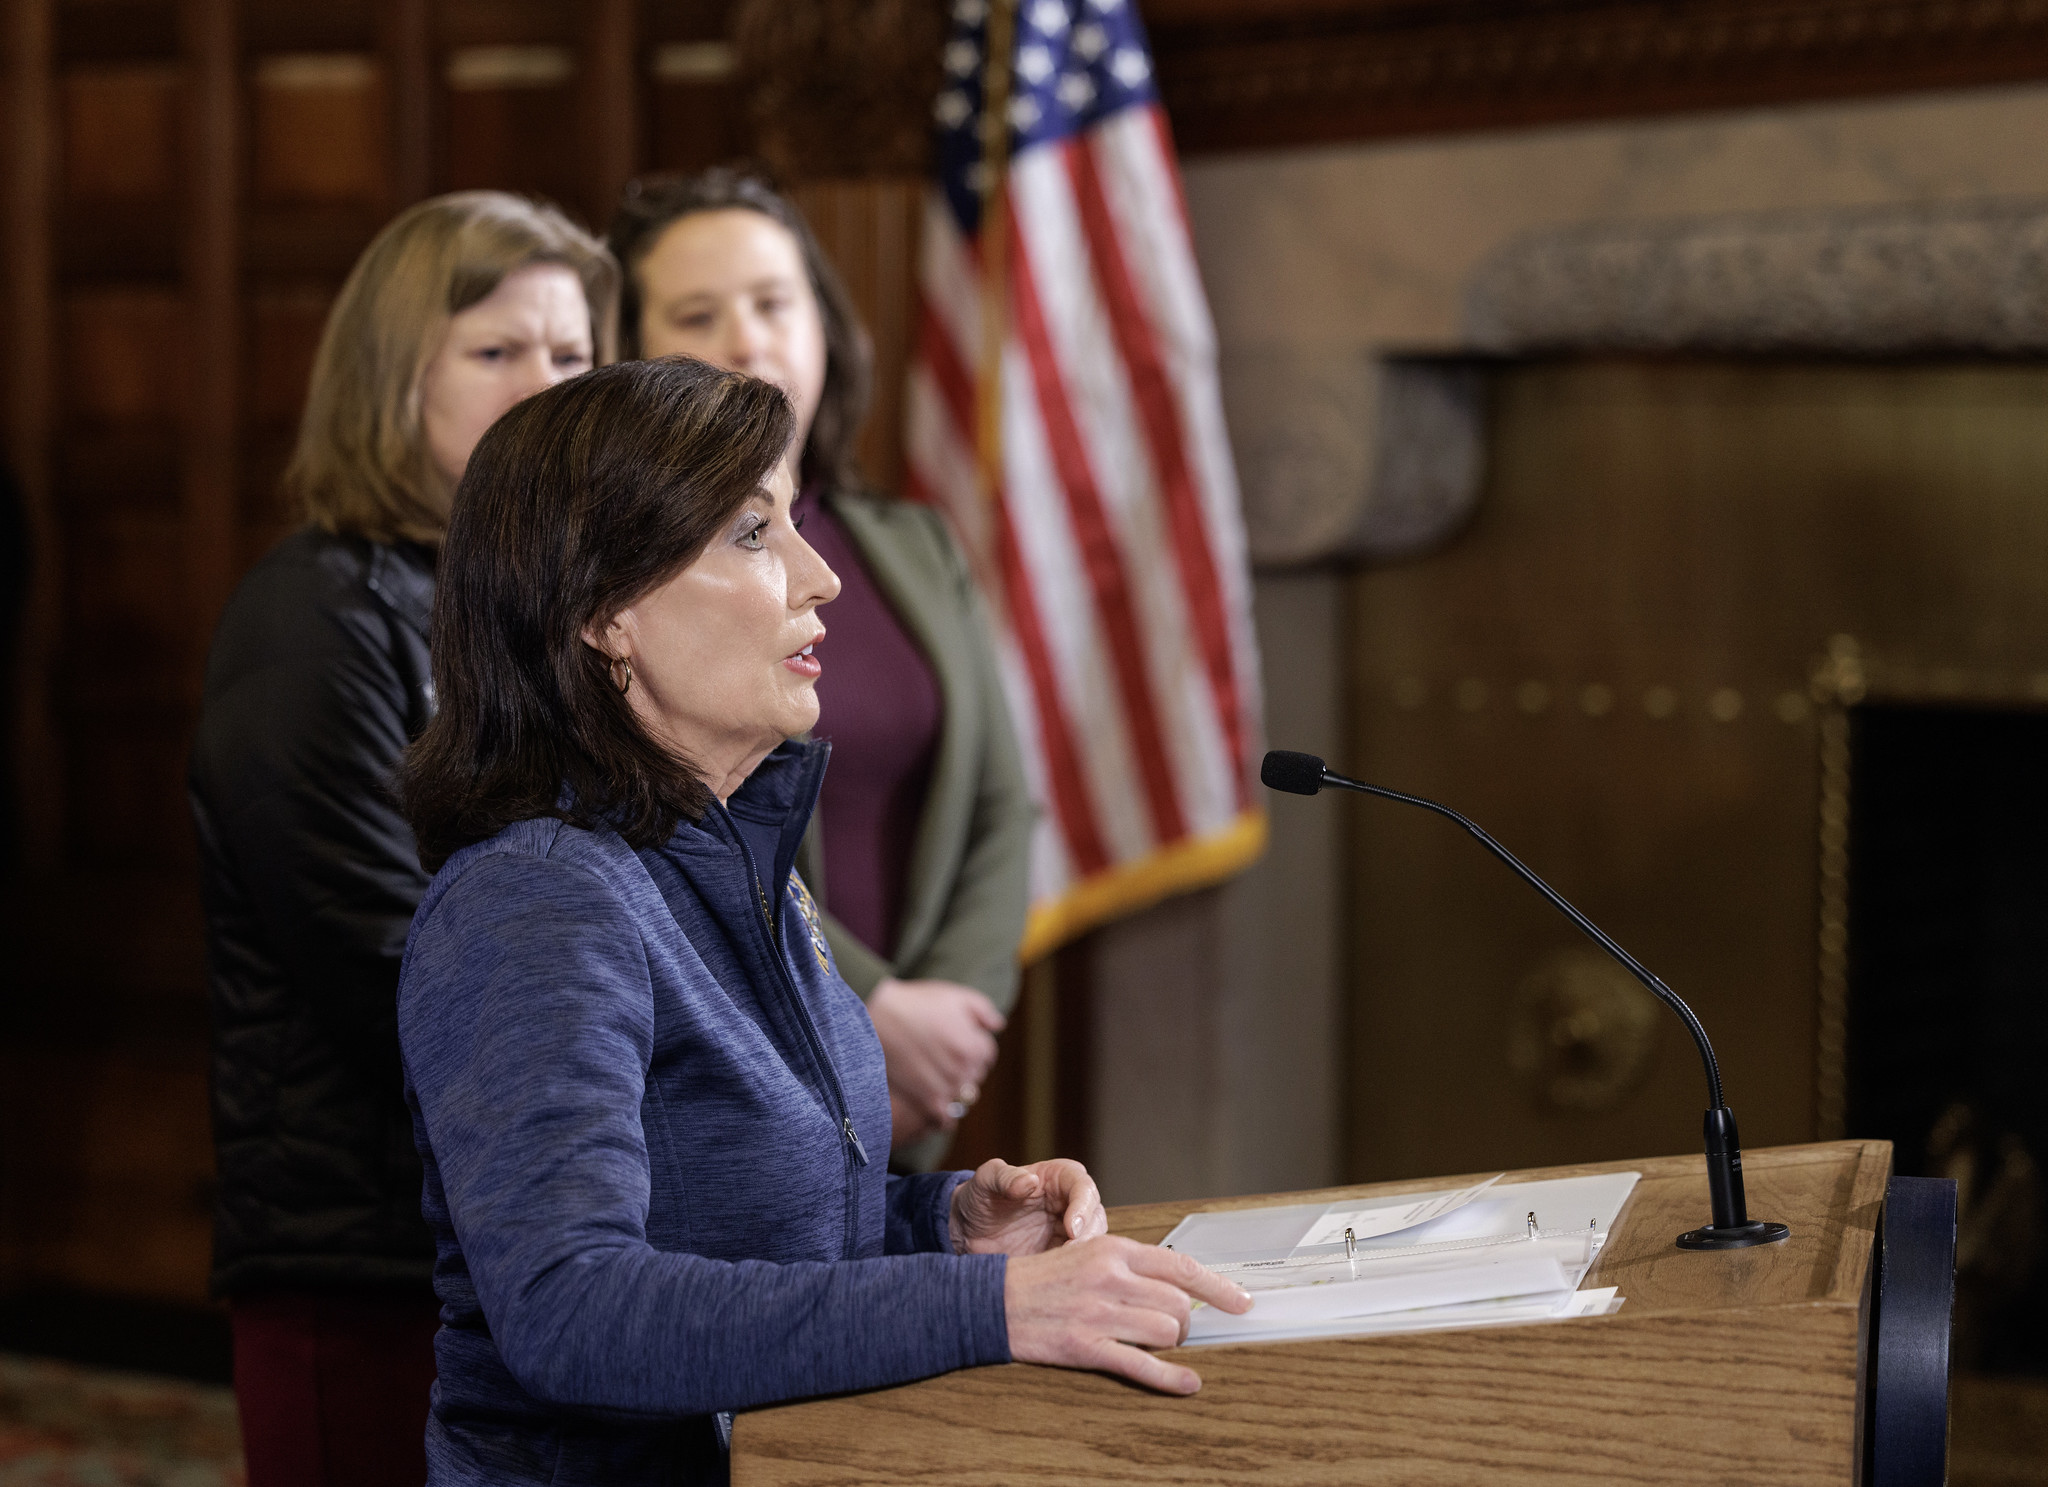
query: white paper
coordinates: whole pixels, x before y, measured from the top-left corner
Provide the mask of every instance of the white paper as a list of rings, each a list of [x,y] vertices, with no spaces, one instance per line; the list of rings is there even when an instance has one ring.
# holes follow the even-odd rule
[[[1495,1184],[1505,1174],[1497,1174],[1467,1188],[1364,1206],[1331,1206],[1297,1243],[1297,1248],[1345,1243],[1347,1229],[1358,1242],[1397,1232],[1437,1219],[1466,1205]]]
[[[1626,1172],[1519,1183],[1504,1183],[1490,1189],[1474,1201],[1423,1226],[1377,1242],[1374,1247],[1526,1234],[1527,1214],[1534,1212],[1539,1229],[1549,1233],[1582,1232],[1589,1227],[1603,1239],[1613,1226],[1640,1176],[1635,1172]]]
[[[1189,1345],[1526,1323],[1608,1313],[1621,1305],[1613,1290],[1576,1291],[1638,1180],[1635,1172],[1519,1183],[1491,1179],[1467,1188],[1408,1194],[1374,1203],[1295,1205],[1190,1215],[1163,1241],[1245,1286],[1255,1297],[1253,1311],[1239,1317],[1198,1306],[1190,1326]],[[1347,1226],[1357,1240],[1355,1261],[1342,1241]],[[1541,1237],[1528,1240],[1528,1219],[1534,1213]]]
[[[1619,1310],[1625,1298],[1620,1298],[1617,1287],[1605,1287],[1573,1292],[1572,1303],[1564,1314],[1570,1316],[1590,1316],[1611,1315]]]
[[[1303,1204],[1189,1214],[1163,1241],[1164,1246],[1187,1253],[1204,1263],[1284,1260],[1293,1253],[1302,1237],[1329,1207],[1325,1204]]]
[[[1228,1343],[1282,1341],[1520,1325],[1573,1318],[1608,1315],[1618,1311],[1624,1302],[1612,1286],[1586,1291],[1545,1293],[1499,1301],[1483,1301],[1411,1310],[1291,1323],[1270,1322],[1264,1331],[1223,1330],[1210,1324],[1192,1325],[1186,1346],[1207,1346]],[[1213,1309],[1203,1308],[1196,1313],[1197,1320]]]
[[[1576,1178],[1500,1184],[1483,1188],[1475,1197],[1409,1229],[1358,1239],[1361,1252],[1471,1239],[1526,1234],[1527,1213],[1535,1211],[1540,1229],[1556,1232],[1584,1230],[1589,1224],[1600,1237],[1608,1233],[1637,1181],[1638,1174],[1627,1172]],[[1393,1208],[1460,1196],[1466,1189],[1427,1191],[1376,1200],[1370,1206],[1353,1199],[1335,1204],[1299,1204],[1190,1214],[1161,1242],[1210,1266],[1300,1261],[1309,1237],[1329,1214],[1368,1206]],[[1324,1253],[1342,1253],[1342,1223],[1336,1225],[1336,1250]]]
[[[1405,1278],[1448,1271],[1477,1270],[1509,1261],[1544,1259],[1554,1263],[1564,1278],[1558,1284],[1569,1289],[1589,1267],[1584,1239],[1547,1237],[1532,1241],[1518,1235],[1510,1239],[1445,1246],[1361,1249],[1352,1261],[1341,1248],[1334,1253],[1301,1253],[1291,1261],[1225,1265],[1219,1272],[1255,1294],[1271,1290],[1321,1292],[1340,1284],[1371,1279],[1397,1282]]]
[[[1570,1293],[1572,1283],[1553,1255],[1513,1246],[1475,1261],[1461,1256],[1434,1257],[1434,1263],[1368,1268],[1361,1278],[1255,1291],[1253,1310],[1239,1317],[1204,1306],[1196,1315],[1205,1332],[1255,1330],[1262,1326],[1370,1315],[1550,1293]]]

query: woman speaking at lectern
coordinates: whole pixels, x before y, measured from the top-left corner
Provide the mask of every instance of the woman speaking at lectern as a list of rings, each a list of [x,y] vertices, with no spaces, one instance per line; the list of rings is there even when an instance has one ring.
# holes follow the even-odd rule
[[[836,577],[790,521],[791,404],[768,382],[680,359],[606,367],[527,400],[484,435],[458,492],[435,597],[433,667],[439,710],[406,762],[402,796],[433,879],[413,925],[399,991],[399,1025],[444,1312],[428,1452],[433,1483],[659,1483],[723,1481],[731,1411],[1013,1359],[1105,1369],[1172,1392],[1194,1388],[1195,1376],[1131,1345],[1170,1346],[1184,1334],[1191,1296],[1240,1312],[1250,1298],[1183,1256],[1107,1236],[1093,1181],[1072,1161],[898,1177],[885,1171],[891,1112],[881,1050],[861,1002],[839,975],[814,902],[792,869],[831,747],[792,739],[811,728]]]
[[[872,386],[872,350],[849,295],[795,205],[760,179],[720,169],[689,178],[649,178],[629,185],[609,233],[624,272],[620,332],[623,357],[687,355],[773,382],[791,398],[799,426],[789,455],[799,521],[845,585],[835,612],[834,666],[818,684],[818,735],[833,742],[835,761],[798,868],[822,904],[825,933],[844,977],[865,1000],[886,1054],[899,1168],[938,1166],[958,1116],[975,1100],[998,1053],[994,1036],[1015,998],[1026,907],[1031,803],[980,598],[940,515],[926,504],[881,497],[860,478],[853,452]]]

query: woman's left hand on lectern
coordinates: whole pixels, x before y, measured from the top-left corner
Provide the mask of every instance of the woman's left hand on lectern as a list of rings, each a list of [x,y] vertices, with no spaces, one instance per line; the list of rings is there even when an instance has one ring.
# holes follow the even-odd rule
[[[952,1193],[950,1222],[954,1248],[961,1253],[1033,1254],[1105,1233],[1108,1225],[1097,1187],[1081,1163],[1063,1158],[1018,1167],[996,1158],[985,1163]]]

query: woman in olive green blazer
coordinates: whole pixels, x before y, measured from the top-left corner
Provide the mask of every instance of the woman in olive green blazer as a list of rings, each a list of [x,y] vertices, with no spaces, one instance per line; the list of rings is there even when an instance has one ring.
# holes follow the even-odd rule
[[[624,355],[686,354],[765,377],[788,390],[799,414],[796,483],[824,508],[905,635],[929,667],[940,699],[936,745],[903,879],[901,912],[886,954],[835,920],[816,816],[798,867],[826,909],[825,929],[843,977],[867,1002],[888,1060],[898,1165],[932,1166],[994,1063],[997,1033],[1016,996],[1033,813],[980,595],[942,520],[931,508],[865,493],[851,457],[871,382],[871,351],[849,297],[794,206],[758,179],[716,170],[697,177],[634,182],[610,229],[611,245],[627,271],[619,334]]]

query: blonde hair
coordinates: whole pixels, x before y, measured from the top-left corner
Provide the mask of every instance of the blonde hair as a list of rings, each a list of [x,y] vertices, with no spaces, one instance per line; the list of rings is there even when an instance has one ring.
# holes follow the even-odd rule
[[[307,520],[331,532],[438,544],[444,533],[452,490],[426,451],[419,386],[451,317],[488,296],[510,274],[534,263],[559,263],[578,275],[589,307],[594,358],[600,366],[615,359],[619,277],[618,265],[603,244],[548,205],[497,191],[467,191],[435,197],[405,210],[381,231],[355,264],[328,316],[316,356],[296,447],[284,475],[285,492]]]

